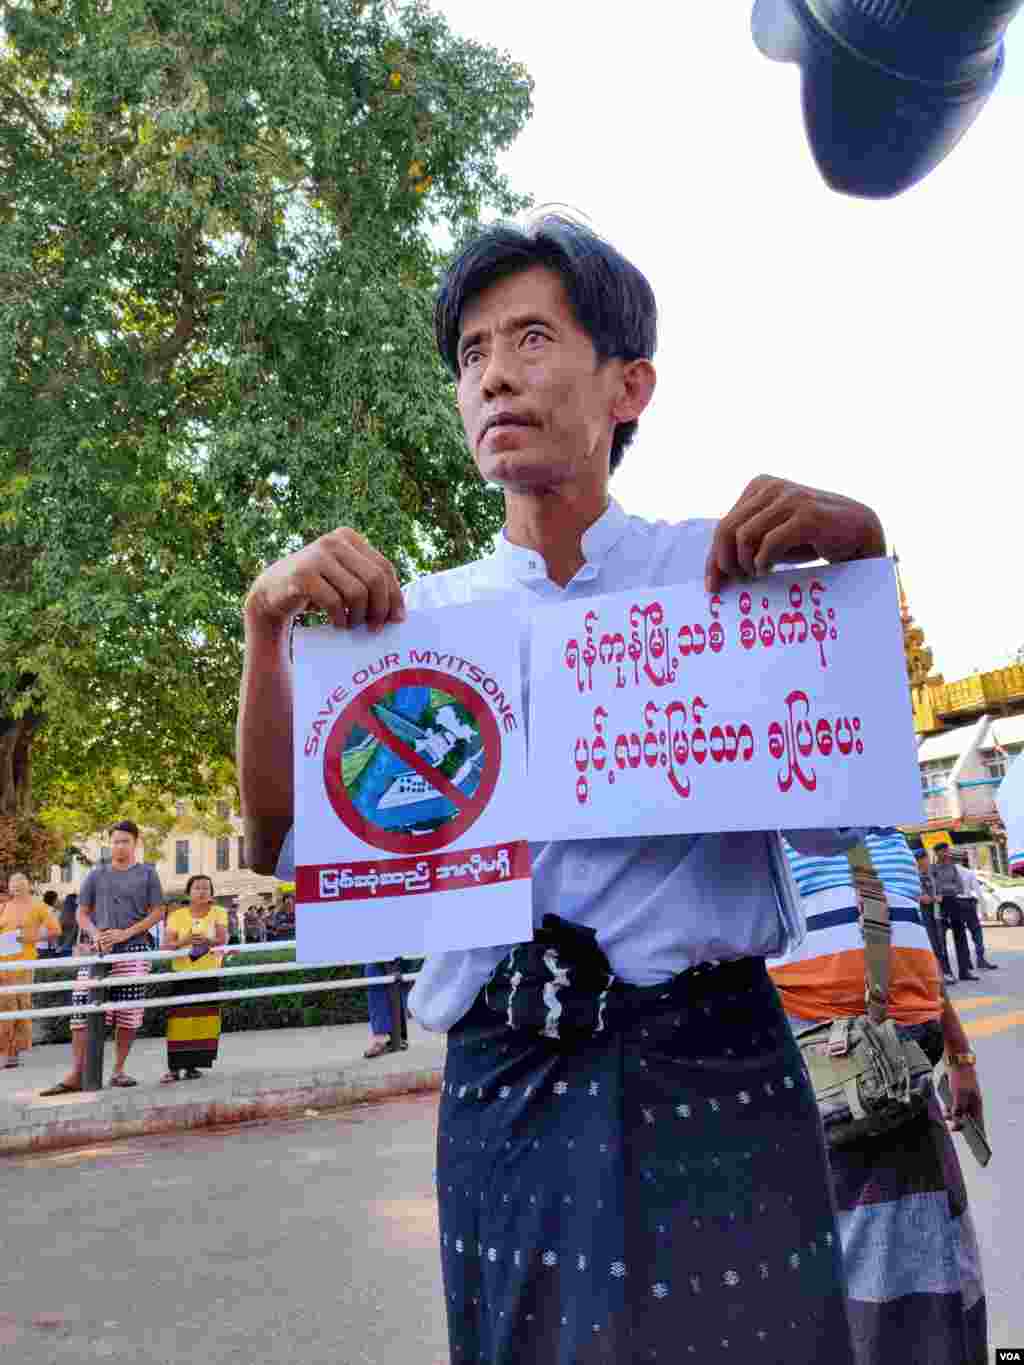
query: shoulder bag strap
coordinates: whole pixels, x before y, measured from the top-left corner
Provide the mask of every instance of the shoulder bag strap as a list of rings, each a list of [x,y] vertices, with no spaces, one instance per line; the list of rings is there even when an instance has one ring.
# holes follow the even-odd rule
[[[784,932],[782,951],[789,953],[804,942],[807,934],[806,921],[799,892],[793,876],[780,832],[775,831],[766,833],[769,868],[778,909]]]
[[[859,843],[847,853],[857,895],[865,952],[865,986],[866,1012],[873,1023],[882,1024],[888,1016],[888,995],[890,972],[891,927],[888,903],[882,883],[878,876],[869,851],[864,843]]]

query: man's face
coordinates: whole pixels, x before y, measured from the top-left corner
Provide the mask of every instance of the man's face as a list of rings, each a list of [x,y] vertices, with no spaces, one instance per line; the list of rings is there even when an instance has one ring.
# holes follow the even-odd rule
[[[948,845],[944,845],[939,848],[937,857],[940,863],[946,863],[952,860],[952,855],[951,850]]]
[[[111,859],[113,864],[123,868],[131,865],[135,862],[136,840],[128,831],[116,830],[111,834]]]
[[[576,320],[559,275],[543,267],[534,267],[498,281],[466,304],[460,323],[458,402],[468,445],[483,478],[514,492],[540,492],[579,479],[607,481],[609,448],[616,423],[612,407],[622,394],[623,361],[612,360],[600,365],[592,342]]]

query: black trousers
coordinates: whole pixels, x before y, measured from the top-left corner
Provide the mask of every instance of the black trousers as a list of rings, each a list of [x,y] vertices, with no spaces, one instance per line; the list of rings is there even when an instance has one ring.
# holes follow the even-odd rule
[[[942,937],[945,941],[945,928],[952,929],[959,975],[961,980],[972,973],[972,966],[968,947],[966,923],[963,917],[962,907],[964,903],[960,898],[950,896],[942,897],[942,913],[945,924]]]
[[[973,898],[961,898],[959,902],[962,917],[967,931],[973,941],[975,952],[976,963],[980,965],[986,958],[982,928],[979,917],[977,900]]]
[[[944,974],[952,975],[944,931],[939,918],[941,913],[934,904],[920,904],[920,915],[928,936],[930,944]]]

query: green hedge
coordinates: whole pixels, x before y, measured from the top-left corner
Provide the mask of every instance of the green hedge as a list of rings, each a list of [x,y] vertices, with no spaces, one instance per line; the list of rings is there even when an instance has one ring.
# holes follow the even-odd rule
[[[222,1008],[222,1027],[224,1032],[366,1023],[369,1019],[366,987],[306,994],[288,993],[245,1000],[226,1001]],[[335,979],[353,979],[363,975],[362,964],[305,969],[301,972],[239,976],[235,983],[230,975],[220,978],[223,990],[306,984]],[[228,964],[228,971],[235,965],[268,965],[274,962],[294,962],[292,949],[255,953],[238,952]],[[157,1008],[145,1010],[140,1037],[164,1037],[166,1029],[167,1009]],[[45,1043],[70,1042],[70,1020],[66,1017],[41,1021],[46,1029]],[[152,995],[162,994],[160,981],[171,973],[169,962],[156,962],[148,982]],[[38,973],[39,982],[75,979],[76,968],[65,971]],[[36,997],[35,1007],[70,1003],[69,997],[46,994]],[[421,960],[405,959],[406,971],[418,971]],[[197,980],[195,994],[201,994],[206,983]]]

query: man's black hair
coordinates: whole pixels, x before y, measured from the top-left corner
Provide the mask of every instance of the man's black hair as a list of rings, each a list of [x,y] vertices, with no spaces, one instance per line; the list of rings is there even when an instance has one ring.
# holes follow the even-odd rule
[[[56,905],[59,899],[57,891],[49,890],[43,894],[43,902],[52,908]]]
[[[125,819],[113,825],[109,831],[111,835],[115,832],[125,832],[130,834],[136,841],[140,835],[140,830],[136,823],[129,819]]]
[[[212,878],[207,874],[193,874],[187,881],[185,890],[186,896],[190,896],[191,888],[196,881],[203,880],[208,881],[212,897],[214,889]]]
[[[501,279],[540,265],[559,274],[577,322],[590,338],[601,364],[610,359],[653,359],[657,342],[657,309],[653,290],[644,275],[612,246],[587,227],[563,215],[550,214],[525,227],[501,222],[486,228],[465,245],[448,267],[435,300],[434,323],[438,350],[453,375],[459,375],[458,350],[462,313],[472,299]],[[611,451],[610,470],[616,470],[639,425],[636,419],[616,425]]]

